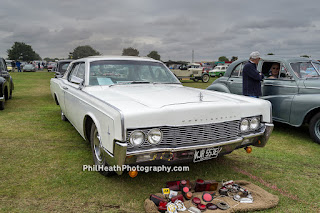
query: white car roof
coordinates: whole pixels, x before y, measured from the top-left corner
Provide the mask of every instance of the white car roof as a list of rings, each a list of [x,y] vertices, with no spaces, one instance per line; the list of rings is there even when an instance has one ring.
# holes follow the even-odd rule
[[[89,62],[103,60],[126,60],[143,61],[160,62],[160,61],[152,59],[152,58],[145,57],[129,56],[112,56],[109,55],[105,56],[92,56],[84,58],[78,59],[72,62],[83,61],[85,61]]]

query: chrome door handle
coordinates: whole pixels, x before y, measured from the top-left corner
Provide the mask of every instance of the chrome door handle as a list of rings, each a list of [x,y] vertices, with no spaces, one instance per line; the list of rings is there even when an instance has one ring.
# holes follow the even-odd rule
[[[66,90],[68,90],[68,87],[63,86],[62,88]]]

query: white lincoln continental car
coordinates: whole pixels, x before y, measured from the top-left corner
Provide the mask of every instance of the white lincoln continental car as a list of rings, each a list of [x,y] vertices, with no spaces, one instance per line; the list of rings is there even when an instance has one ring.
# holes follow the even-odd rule
[[[72,62],[63,77],[51,79],[50,86],[53,97],[61,109],[61,118],[70,122],[84,139],[90,142],[95,165],[100,166],[147,165],[171,164],[191,161],[198,162],[229,153],[238,148],[247,147],[251,145],[261,147],[265,146],[273,128],[270,102],[264,100],[200,89],[184,87],[173,74],[162,62],[148,58],[120,56],[98,56],[79,59]],[[102,174],[108,175],[112,173],[103,170]],[[124,171],[116,171],[120,175]]]

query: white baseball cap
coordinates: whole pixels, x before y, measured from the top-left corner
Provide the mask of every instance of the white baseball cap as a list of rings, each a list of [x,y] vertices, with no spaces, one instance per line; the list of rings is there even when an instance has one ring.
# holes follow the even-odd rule
[[[255,59],[260,58],[260,53],[257,51],[255,51],[251,53],[250,56],[251,59]]]

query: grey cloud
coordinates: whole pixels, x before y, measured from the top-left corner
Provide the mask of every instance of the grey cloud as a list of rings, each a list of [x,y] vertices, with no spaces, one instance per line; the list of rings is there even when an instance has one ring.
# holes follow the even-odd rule
[[[29,1],[17,0],[13,1],[3,0],[0,10],[0,55],[6,57],[6,50],[12,46],[15,41],[22,41],[28,43],[43,57],[66,57],[69,52],[79,45],[90,45],[103,54],[121,54],[123,48],[131,46],[138,49],[143,57],[153,50],[159,51],[162,60],[191,60],[191,54],[194,49],[196,60],[216,60],[220,55],[246,57],[253,50],[257,50],[264,54],[271,52],[292,56],[299,56],[300,52],[320,58],[319,42],[320,18],[318,11],[320,1],[312,0],[307,3],[296,0],[275,1],[275,0],[254,2],[249,0],[238,1],[234,0],[228,0],[221,2],[207,0],[195,1],[188,0],[180,1],[132,0],[114,1],[95,1],[94,4],[84,0]]]

